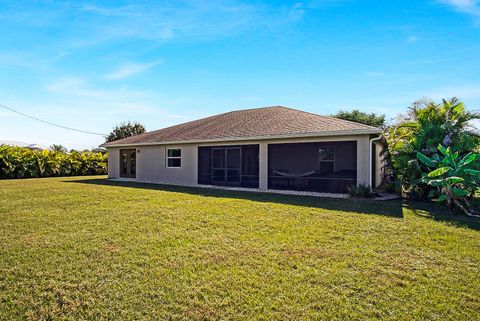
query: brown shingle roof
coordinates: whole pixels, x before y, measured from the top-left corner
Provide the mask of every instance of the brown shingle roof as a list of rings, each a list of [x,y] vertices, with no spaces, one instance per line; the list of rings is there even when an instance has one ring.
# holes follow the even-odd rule
[[[380,133],[380,129],[362,124],[330,117],[318,115],[298,110],[280,106],[233,111],[169,127],[139,135],[107,143],[106,146],[182,142],[197,142],[214,140],[219,141],[250,139],[262,139],[286,137],[327,136],[333,135],[364,134]]]

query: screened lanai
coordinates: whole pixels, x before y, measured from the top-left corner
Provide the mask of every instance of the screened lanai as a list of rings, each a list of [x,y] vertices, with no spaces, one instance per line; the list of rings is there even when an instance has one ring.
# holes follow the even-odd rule
[[[339,193],[345,193],[348,186],[357,184],[357,145],[356,141],[339,141],[337,142],[299,143],[273,144],[269,144],[268,149],[268,189],[276,189]]]
[[[258,188],[259,186],[259,146],[255,144],[253,145],[239,145],[217,146],[207,146],[198,148],[198,183],[200,184],[224,186]]]

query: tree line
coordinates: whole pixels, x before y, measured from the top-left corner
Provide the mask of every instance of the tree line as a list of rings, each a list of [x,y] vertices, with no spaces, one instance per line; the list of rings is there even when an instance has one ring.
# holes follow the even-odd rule
[[[71,152],[51,150],[31,150],[30,148],[4,145],[0,147],[0,179],[25,178],[60,176],[99,175],[107,173],[107,153],[87,151],[75,151]]]

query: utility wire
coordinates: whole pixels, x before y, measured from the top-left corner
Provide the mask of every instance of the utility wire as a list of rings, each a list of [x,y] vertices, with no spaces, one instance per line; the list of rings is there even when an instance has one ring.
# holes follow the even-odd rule
[[[13,109],[4,105],[0,104],[0,108],[1,107],[12,112],[20,115],[37,121],[46,124],[60,128],[72,131],[74,131],[87,134],[96,135],[104,137],[108,135],[105,134],[87,131],[79,129],[69,127],[57,124],[47,121],[38,118],[24,113]]]

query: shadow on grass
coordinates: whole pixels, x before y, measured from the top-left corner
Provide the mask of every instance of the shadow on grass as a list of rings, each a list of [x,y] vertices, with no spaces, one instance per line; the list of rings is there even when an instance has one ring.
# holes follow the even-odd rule
[[[253,201],[301,206],[338,211],[351,212],[363,214],[372,214],[398,218],[403,218],[402,205],[401,200],[383,201],[342,199],[326,198],[322,198],[310,196],[285,195],[281,194],[243,191],[234,191],[195,187],[185,187],[177,186],[131,182],[119,181],[115,181],[104,179],[78,179],[76,180],[66,180],[65,183],[88,184],[110,186],[119,186],[151,190],[158,190],[172,192],[185,193],[199,196],[210,197],[240,199]]]
[[[404,201],[403,207],[410,210],[416,215],[432,219],[436,221],[445,222],[454,225],[454,226],[467,228],[475,230],[480,230],[480,218],[469,217],[461,213],[452,213],[448,211],[445,207],[438,204],[433,203],[424,201]]]

